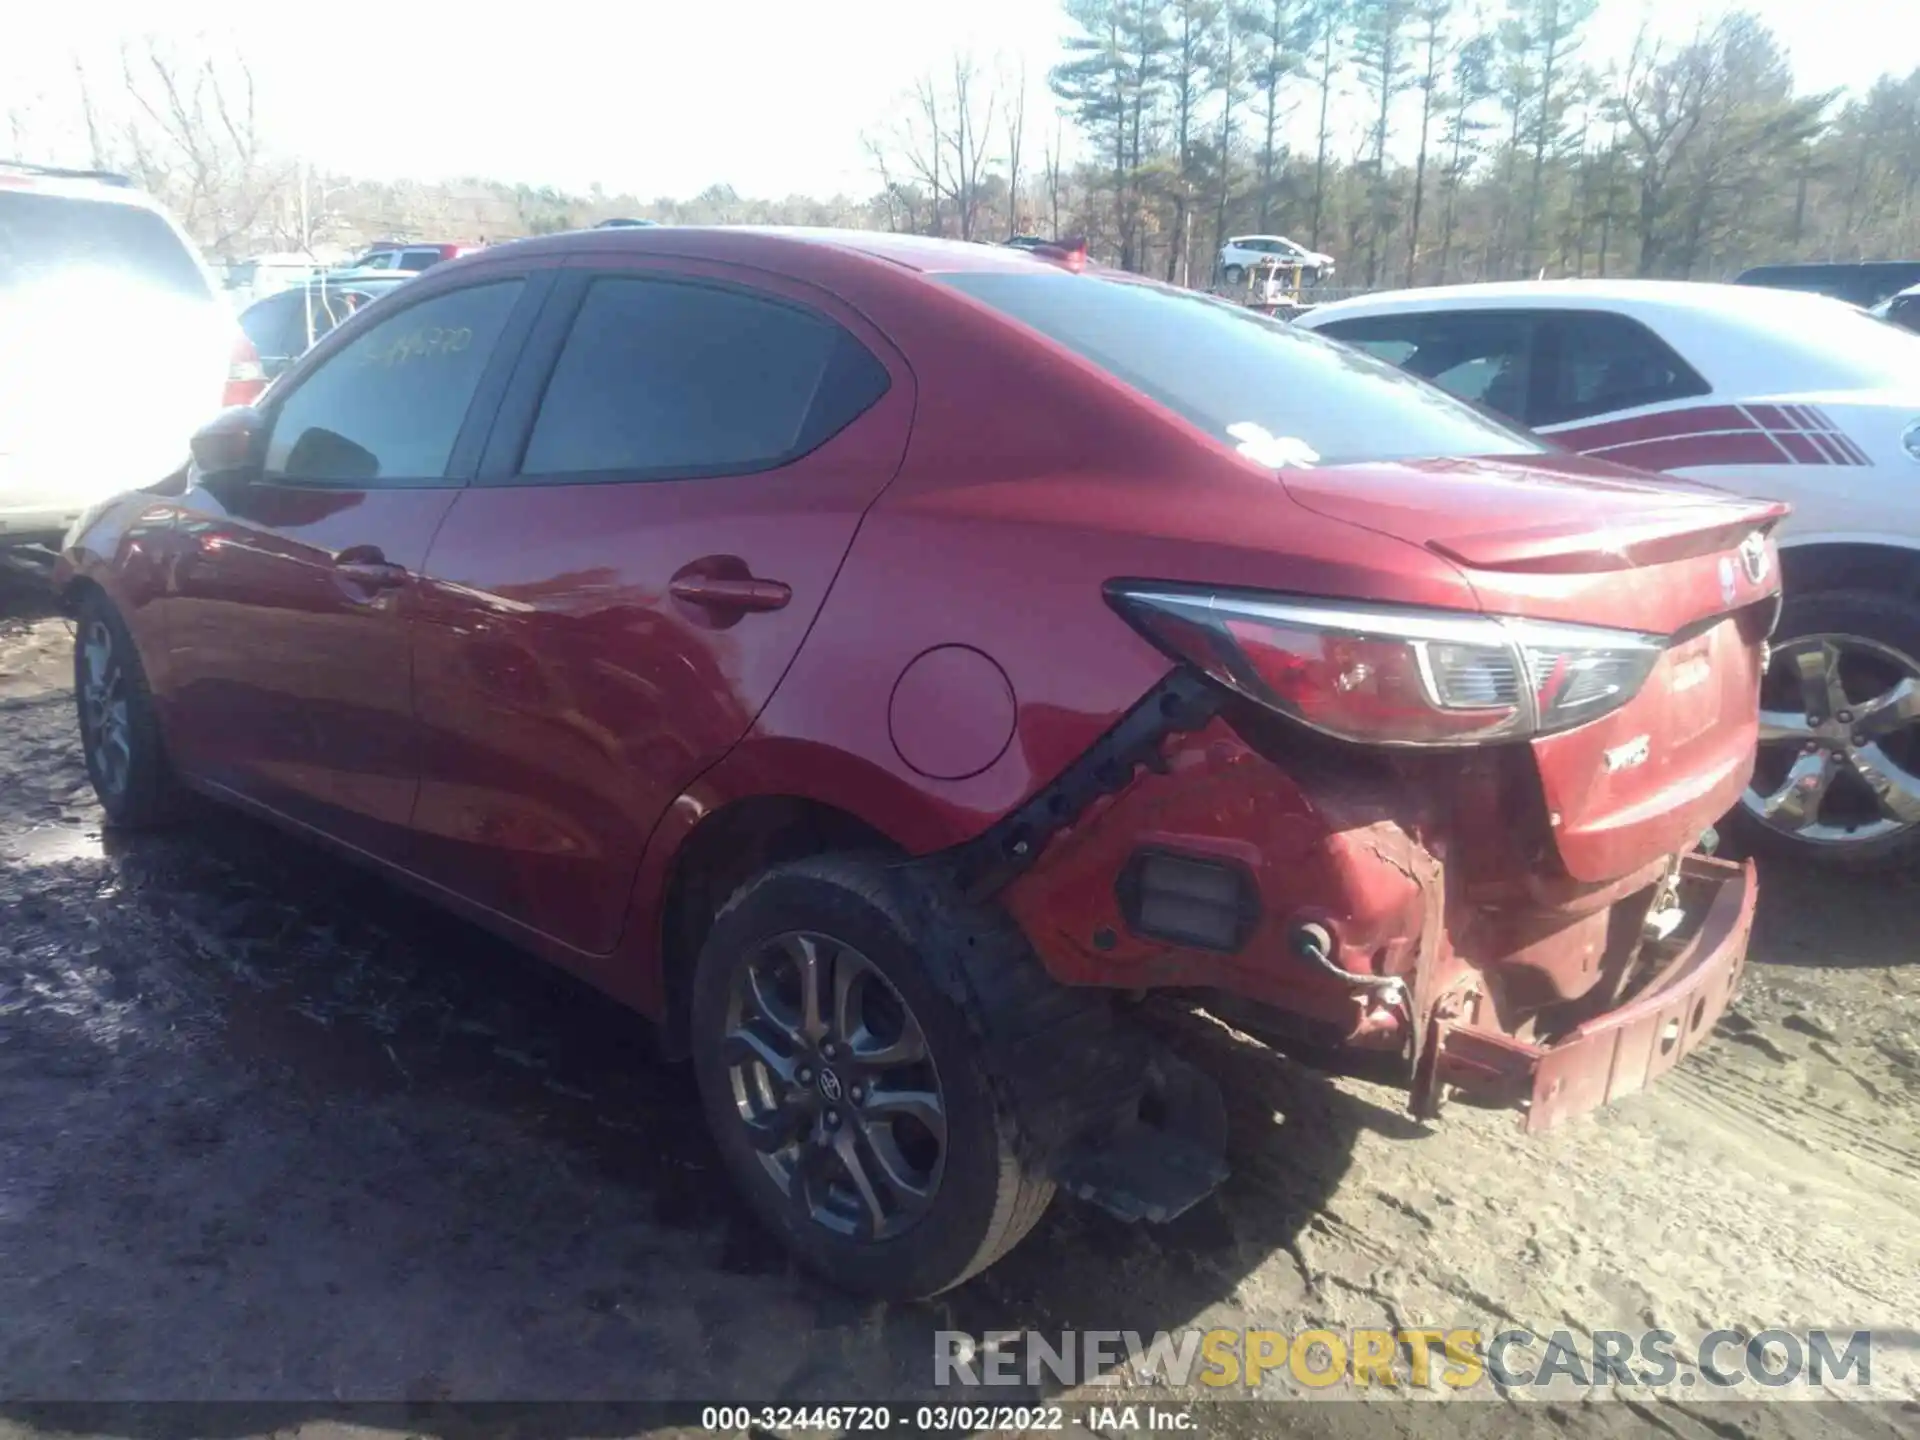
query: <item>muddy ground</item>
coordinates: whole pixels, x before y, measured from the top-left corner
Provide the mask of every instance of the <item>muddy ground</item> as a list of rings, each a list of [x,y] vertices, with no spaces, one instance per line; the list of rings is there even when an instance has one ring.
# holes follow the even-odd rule
[[[1421,1325],[1548,1330],[1875,1327],[1872,1405],[1738,1407],[1675,1391],[1588,1403],[1449,1405],[1486,1433],[1891,1434],[1920,1427],[1920,882],[1769,873],[1746,992],[1717,1039],[1654,1092],[1534,1140],[1501,1115],[1456,1109],[1431,1128],[1406,1120],[1394,1092],[1358,1081],[1329,1081],[1200,1021],[1167,1021],[1184,1051],[1227,1079],[1236,1175],[1220,1194],[1166,1229],[1127,1228],[1066,1202],[990,1273],[932,1305],[866,1306],[797,1276],[731,1196],[700,1127],[689,1074],[654,1062],[647,1027],[554,972],[254,823],[216,817],[161,839],[104,835],[74,741],[67,628],[28,589],[0,585],[0,1433],[79,1425],[30,1401],[139,1399],[281,1401],[280,1427],[377,1423],[340,1401],[932,1398],[932,1331]],[[1307,1403],[1206,1412],[1211,1433],[1430,1433],[1403,1412]]]

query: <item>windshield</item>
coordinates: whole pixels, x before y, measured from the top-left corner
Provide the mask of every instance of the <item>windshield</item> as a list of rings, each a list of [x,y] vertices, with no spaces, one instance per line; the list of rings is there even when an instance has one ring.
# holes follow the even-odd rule
[[[161,216],[140,206],[61,195],[0,190],[0,289],[13,289],[56,279],[97,277],[196,300],[211,299],[211,288],[184,243]]]
[[[1308,465],[1435,457],[1537,454],[1548,447],[1390,365],[1237,305],[1166,287],[1060,272],[1029,275],[955,273],[941,280],[1073,351],[1250,458],[1277,465]]]

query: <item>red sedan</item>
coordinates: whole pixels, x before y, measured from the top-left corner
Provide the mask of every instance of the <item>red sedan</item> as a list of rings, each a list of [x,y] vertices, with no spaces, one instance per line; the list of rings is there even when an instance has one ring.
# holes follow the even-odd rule
[[[1735,989],[1754,903],[1753,875],[1698,848],[1749,778],[1765,639],[1778,607],[1772,506],[1557,454],[1385,364],[1215,300],[1084,267],[1077,256],[862,234],[630,227],[515,243],[443,265],[336,329],[267,393],[200,432],[188,471],[93,511],[69,537],[59,579],[77,623],[76,684],[88,769],[113,824],[159,823],[188,788],[323,840],[560,964],[648,1015],[694,1064],[721,1156],[752,1203],[803,1260],[846,1286],[891,1296],[935,1293],[994,1261],[1034,1224],[1057,1185],[1129,1217],[1165,1218],[1200,1200],[1224,1175],[1219,1092],[1160,1048],[1117,997],[1155,989],[1202,1001],[1254,1033],[1386,1063],[1427,1114],[1450,1089],[1521,1106],[1536,1129],[1645,1085],[1706,1036]]]

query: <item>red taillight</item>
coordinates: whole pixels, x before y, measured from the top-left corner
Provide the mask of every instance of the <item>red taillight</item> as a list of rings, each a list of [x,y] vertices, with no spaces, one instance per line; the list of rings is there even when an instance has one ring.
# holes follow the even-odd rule
[[[267,378],[257,350],[243,332],[238,332],[230,356],[229,371],[223,395],[223,405],[228,407],[252,405],[267,388]]]
[[[1596,628],[1355,602],[1321,601],[1170,586],[1114,584],[1108,594],[1120,612],[1160,648],[1247,697],[1326,734],[1362,743],[1420,746],[1458,745],[1541,734],[1582,724],[1631,700],[1666,648],[1660,637]]]
[[[1051,261],[1074,273],[1083,272],[1088,262],[1088,243],[1085,236],[1064,240],[1059,240],[1035,247],[1034,254]]]

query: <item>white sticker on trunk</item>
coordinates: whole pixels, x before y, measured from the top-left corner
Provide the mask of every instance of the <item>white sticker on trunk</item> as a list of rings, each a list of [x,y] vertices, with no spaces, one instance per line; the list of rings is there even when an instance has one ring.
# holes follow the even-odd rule
[[[1298,437],[1276,436],[1256,422],[1237,422],[1226,427],[1226,434],[1235,440],[1238,453],[1261,465],[1274,469],[1312,467],[1320,458],[1319,453]]]

